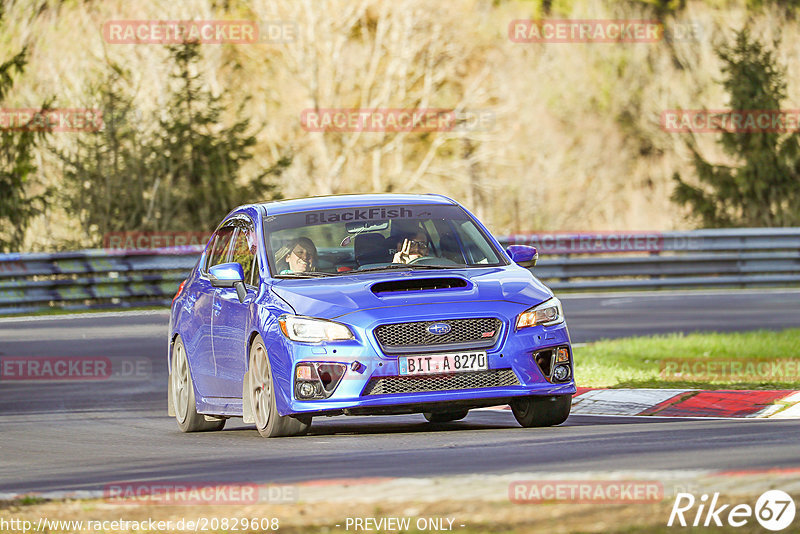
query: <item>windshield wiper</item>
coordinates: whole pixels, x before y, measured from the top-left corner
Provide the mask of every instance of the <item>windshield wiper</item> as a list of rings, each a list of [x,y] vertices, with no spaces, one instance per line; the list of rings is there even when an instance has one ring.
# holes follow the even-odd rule
[[[428,270],[447,269],[460,268],[456,265],[452,266],[438,265],[426,265],[404,264],[389,264],[391,265],[373,267],[351,271],[353,273],[371,272],[375,271],[390,270]]]
[[[281,274],[274,276],[277,278],[303,278],[326,277],[337,276],[336,274],[318,271],[310,271],[312,272],[290,273]]]

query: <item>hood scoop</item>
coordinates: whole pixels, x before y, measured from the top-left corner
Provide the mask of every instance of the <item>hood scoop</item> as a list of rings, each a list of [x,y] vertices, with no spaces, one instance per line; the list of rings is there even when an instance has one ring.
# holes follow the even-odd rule
[[[468,286],[467,281],[461,278],[452,277],[450,278],[414,278],[381,282],[375,284],[371,286],[371,290],[374,294],[379,295],[389,293],[451,289],[464,288]]]

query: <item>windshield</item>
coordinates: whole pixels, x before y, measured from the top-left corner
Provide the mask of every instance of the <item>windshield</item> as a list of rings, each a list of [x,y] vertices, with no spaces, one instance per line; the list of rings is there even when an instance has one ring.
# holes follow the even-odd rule
[[[453,205],[404,205],[396,206],[345,208],[294,213],[267,217],[266,223],[266,238],[268,255],[271,271],[279,277],[305,277],[334,276],[381,270],[464,268],[504,265],[506,262],[480,229],[460,206]]]

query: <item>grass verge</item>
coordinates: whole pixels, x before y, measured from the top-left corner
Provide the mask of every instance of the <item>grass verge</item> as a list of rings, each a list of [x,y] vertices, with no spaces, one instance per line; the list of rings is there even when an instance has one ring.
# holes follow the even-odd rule
[[[684,388],[715,389],[800,389],[800,329],[787,329],[780,331],[759,330],[750,332],[674,334],[598,341],[574,348],[578,386],[612,388]]]

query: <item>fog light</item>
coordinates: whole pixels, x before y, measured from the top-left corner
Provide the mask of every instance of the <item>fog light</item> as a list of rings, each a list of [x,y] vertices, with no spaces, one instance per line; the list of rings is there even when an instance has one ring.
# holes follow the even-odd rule
[[[559,365],[554,368],[553,375],[553,380],[561,382],[568,380],[570,376],[570,369],[568,365]]]
[[[329,398],[333,394],[343,377],[347,369],[347,365],[342,363],[310,362],[299,362],[295,369],[295,388],[294,390],[296,398],[304,400]]]
[[[564,363],[569,362],[569,351],[567,347],[559,347],[556,351],[556,360],[555,358],[556,363]]]
[[[298,392],[301,397],[308,398],[315,396],[316,392],[316,389],[313,383],[308,382],[304,382],[299,384],[299,388]]]

